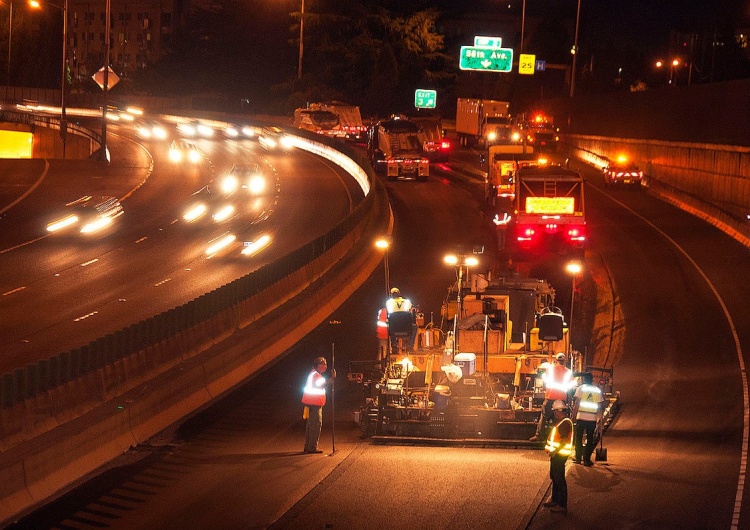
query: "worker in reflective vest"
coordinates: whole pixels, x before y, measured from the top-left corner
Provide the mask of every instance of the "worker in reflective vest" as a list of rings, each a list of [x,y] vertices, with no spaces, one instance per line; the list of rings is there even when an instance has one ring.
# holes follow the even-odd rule
[[[576,389],[573,399],[573,412],[572,416],[575,420],[575,433],[574,438],[575,452],[574,463],[582,463],[586,466],[593,466],[591,456],[595,447],[595,432],[598,424],[601,425],[603,410],[604,397],[601,389],[593,384],[593,377],[591,373],[583,373],[583,384]],[[585,432],[587,445],[583,448],[583,438]]]
[[[327,360],[323,357],[317,357],[313,363],[313,368],[309,374],[303,391],[302,402],[305,406],[303,416],[307,421],[304,453],[323,453],[318,448],[318,443],[322,425],[322,409],[326,402],[326,389],[336,377],[336,372],[332,369],[330,379],[326,380],[322,375],[327,369]]]
[[[542,375],[542,379],[545,387],[545,398],[537,425],[536,432],[534,436],[530,438],[530,441],[537,441],[541,438],[541,433],[547,423],[553,419],[552,405],[556,399],[567,403],[568,399],[568,393],[575,385],[575,379],[572,372],[565,364],[567,359],[565,354],[561,352],[556,354],[554,364],[547,363],[546,369]]]
[[[386,302],[386,307],[388,318],[390,340],[391,342],[391,352],[396,355],[399,351],[399,338],[405,339],[405,349],[412,350],[415,338],[414,316],[412,302],[402,296],[399,289],[394,287],[390,292],[390,297]]]
[[[388,314],[387,309],[384,307],[378,311],[378,315],[376,329],[376,333],[378,340],[378,362],[388,358],[388,341],[389,337],[388,328]]]
[[[568,494],[565,476],[565,464],[572,452],[573,440],[573,424],[568,415],[568,407],[562,400],[555,400],[552,407],[556,424],[550,432],[545,448],[549,455],[550,461],[550,478],[552,482],[552,492],[550,500],[542,505],[557,513],[567,513]]]

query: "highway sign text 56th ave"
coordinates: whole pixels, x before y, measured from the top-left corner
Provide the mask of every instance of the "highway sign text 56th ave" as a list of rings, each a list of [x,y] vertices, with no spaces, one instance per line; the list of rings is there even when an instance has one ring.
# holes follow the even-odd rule
[[[460,53],[460,69],[465,70],[491,71],[504,72],[510,72],[512,68],[513,56],[513,49],[486,47],[476,47],[462,46]]]

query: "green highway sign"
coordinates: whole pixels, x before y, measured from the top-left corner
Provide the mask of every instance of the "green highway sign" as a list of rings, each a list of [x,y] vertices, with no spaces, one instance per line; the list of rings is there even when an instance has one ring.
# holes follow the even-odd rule
[[[474,36],[474,47],[485,47],[500,48],[502,45],[502,38],[500,37],[478,36]]]
[[[436,90],[418,89],[415,92],[415,108],[436,108]]]
[[[465,70],[510,72],[512,68],[513,58],[513,50],[506,48],[482,47],[476,47],[462,46],[460,53],[460,69]]]

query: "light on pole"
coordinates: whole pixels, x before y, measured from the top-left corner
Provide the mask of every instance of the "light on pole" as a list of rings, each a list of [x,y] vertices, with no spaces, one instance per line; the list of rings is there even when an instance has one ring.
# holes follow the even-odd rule
[[[454,345],[453,352],[460,352],[459,345],[459,329],[458,322],[462,312],[462,295],[464,276],[468,277],[469,273],[469,267],[478,265],[478,259],[473,256],[466,256],[462,254],[448,254],[444,256],[444,262],[449,265],[456,267],[457,273],[457,300],[456,313],[454,317],[453,328]],[[466,269],[466,274],[464,275],[464,269]]]
[[[577,278],[583,270],[583,264],[579,261],[571,261],[566,264],[566,270],[572,277],[571,307],[570,308],[570,321],[568,326],[569,332],[569,344],[572,350],[572,328],[574,304],[575,297],[576,283]]]
[[[300,30],[299,33],[299,45],[298,64],[297,79],[301,81],[302,75],[302,69],[303,47],[304,22],[305,4],[305,0],[301,0],[300,22],[299,25]]]
[[[383,237],[376,240],[375,245],[377,248],[384,251],[384,271],[385,281],[386,297],[390,295],[390,276],[388,255],[388,251],[391,244],[390,238]]]
[[[577,4],[577,8],[575,28],[574,43],[571,52],[573,56],[572,61],[571,81],[570,88],[570,97],[572,98],[574,95],[575,84],[576,68],[576,61],[578,53],[579,20],[580,18],[581,0],[578,0]]]

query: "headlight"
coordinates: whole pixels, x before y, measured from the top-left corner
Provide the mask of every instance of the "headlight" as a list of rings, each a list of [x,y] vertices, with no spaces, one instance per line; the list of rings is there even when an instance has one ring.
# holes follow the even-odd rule
[[[169,159],[174,162],[179,162],[182,160],[183,156],[182,151],[179,149],[170,149],[169,152]]]
[[[203,137],[208,138],[212,137],[214,133],[214,130],[210,127],[204,124],[198,124],[196,128],[198,134]]]
[[[54,232],[65,228],[78,222],[79,218],[75,215],[69,215],[57,221],[51,223],[47,225],[47,231]]]
[[[201,156],[200,152],[196,149],[190,149],[188,154],[188,158],[191,163],[197,163],[201,160]]]
[[[220,188],[223,193],[229,194],[237,190],[239,186],[239,182],[237,178],[231,175],[223,178],[220,184]]]
[[[224,221],[233,215],[235,210],[234,206],[230,205],[225,205],[212,215],[212,219],[216,222],[220,222]]]
[[[250,178],[248,185],[248,189],[251,194],[256,195],[262,193],[266,187],[266,183],[265,178],[261,175],[255,175]]]
[[[243,250],[241,252],[242,255],[251,256],[255,255],[261,250],[270,244],[271,238],[267,235],[262,235],[258,240],[251,242],[245,242]]]
[[[161,140],[165,140],[167,137],[167,133],[166,129],[160,126],[154,126],[151,131],[152,134],[154,138]]]
[[[101,230],[109,226],[112,222],[113,218],[108,216],[104,217],[100,217],[93,221],[84,225],[81,229],[80,232],[84,234],[89,233],[93,233]]]
[[[193,206],[183,214],[183,219],[188,222],[191,222],[203,216],[207,209],[206,205],[201,203]]]

